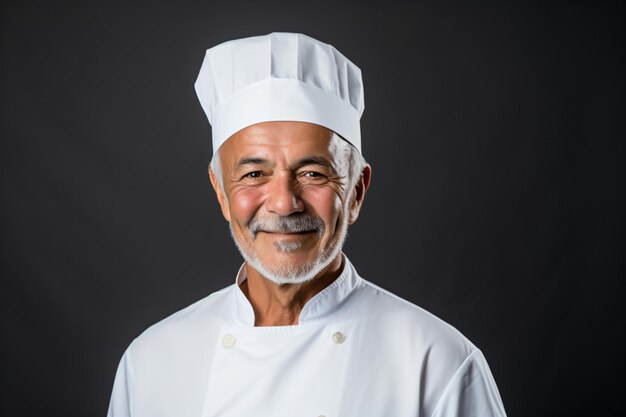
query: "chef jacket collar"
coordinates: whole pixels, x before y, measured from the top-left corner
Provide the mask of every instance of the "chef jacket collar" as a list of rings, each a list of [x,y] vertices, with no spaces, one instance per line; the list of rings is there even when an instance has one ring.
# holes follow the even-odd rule
[[[349,296],[361,283],[361,279],[347,257],[342,252],[343,260],[343,269],[336,280],[313,297],[304,305],[299,317],[299,325],[306,324],[318,320],[326,319],[340,308]],[[254,326],[255,318],[253,309],[249,301],[239,286],[247,279],[247,271],[244,263],[240,268],[236,277],[234,288],[234,317],[237,324],[245,326]]]

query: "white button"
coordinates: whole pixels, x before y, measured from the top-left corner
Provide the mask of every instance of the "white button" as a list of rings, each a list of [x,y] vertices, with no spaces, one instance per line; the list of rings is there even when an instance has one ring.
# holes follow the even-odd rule
[[[223,339],[223,346],[226,348],[232,348],[236,343],[236,339],[233,335],[227,334],[229,335],[225,335]]]
[[[343,333],[339,332],[335,332],[332,336],[333,341],[337,344],[340,344],[344,342],[345,341],[345,337]]]

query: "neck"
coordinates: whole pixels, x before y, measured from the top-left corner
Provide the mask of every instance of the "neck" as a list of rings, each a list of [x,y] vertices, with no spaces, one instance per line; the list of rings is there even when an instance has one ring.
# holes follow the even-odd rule
[[[307,282],[299,284],[284,284],[280,285],[266,278],[246,263],[247,279],[240,286],[242,291],[251,303],[255,316],[255,326],[285,326],[298,324],[300,314],[305,304],[318,293],[335,281],[342,271],[343,263],[343,257],[341,252],[333,261],[314,278]]]

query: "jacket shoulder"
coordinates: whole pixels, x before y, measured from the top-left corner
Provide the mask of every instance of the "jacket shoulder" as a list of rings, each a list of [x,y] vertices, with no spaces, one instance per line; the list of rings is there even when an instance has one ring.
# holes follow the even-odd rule
[[[362,278],[360,310],[362,315],[366,316],[379,327],[403,333],[422,348],[426,347],[432,353],[438,353],[449,359],[454,358],[460,363],[478,348],[464,336],[459,330],[430,312],[405,299]]]
[[[227,320],[230,306],[228,295],[234,284],[209,295],[161,320],[147,328],[132,342],[131,347],[134,352],[151,349],[157,346],[162,350],[168,346],[177,345],[188,342],[193,339],[199,334],[205,334],[213,329],[219,328]]]

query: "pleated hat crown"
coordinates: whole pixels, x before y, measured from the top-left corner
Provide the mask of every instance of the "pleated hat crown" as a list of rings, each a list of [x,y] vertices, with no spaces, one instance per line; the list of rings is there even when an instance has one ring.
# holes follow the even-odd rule
[[[294,33],[272,33],[267,35],[228,41],[208,49],[195,84],[197,95],[212,127],[213,154],[234,133],[253,124],[268,121],[303,121],[321,125],[335,132],[361,151],[360,118],[364,110],[364,97],[361,70],[332,46],[302,34]]]

